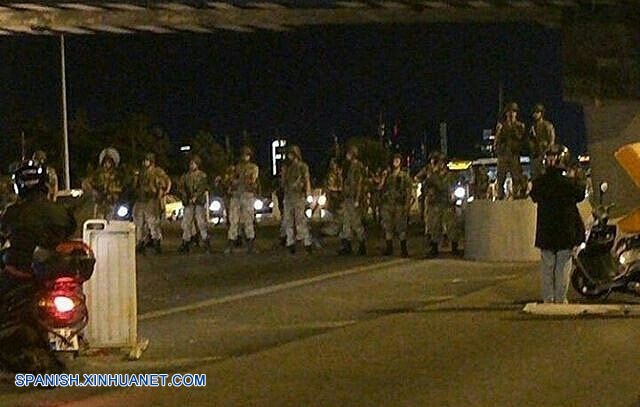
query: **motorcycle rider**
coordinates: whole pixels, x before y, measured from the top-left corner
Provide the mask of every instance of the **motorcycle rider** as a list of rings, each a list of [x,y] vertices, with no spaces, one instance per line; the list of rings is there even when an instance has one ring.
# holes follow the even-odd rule
[[[568,168],[570,157],[569,150],[563,145],[553,145],[547,151],[544,158],[545,168],[545,173],[533,181],[533,185],[530,195],[533,201],[537,203],[536,247],[540,248],[542,257],[541,270],[542,296],[545,303],[567,303],[567,293],[571,271],[572,250],[584,240],[584,226],[576,205],[585,198],[585,187],[583,183],[566,172]]]
[[[38,277],[31,269],[35,247],[53,251],[58,244],[68,239],[76,230],[76,222],[73,216],[66,208],[49,200],[48,175],[45,167],[34,161],[29,161],[22,164],[12,177],[15,189],[21,200],[8,208],[0,221],[0,231],[3,237],[10,241],[10,246],[4,253],[2,257],[3,268],[0,274],[0,296],[4,304],[9,294],[23,289],[26,297],[34,295],[31,282]],[[43,370],[57,372],[64,368],[53,356],[44,359],[41,352],[47,352],[47,343],[35,345],[33,337],[9,341],[4,337],[0,344],[0,354],[6,368],[18,370],[23,373]],[[21,304],[29,304],[29,301],[22,301]],[[27,309],[20,315],[26,315]],[[9,342],[2,343],[5,339]]]

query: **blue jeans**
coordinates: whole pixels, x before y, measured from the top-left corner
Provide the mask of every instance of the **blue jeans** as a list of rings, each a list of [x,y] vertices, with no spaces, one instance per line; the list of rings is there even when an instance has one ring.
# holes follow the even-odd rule
[[[568,249],[555,252],[550,250],[541,250],[541,275],[542,295],[544,303],[567,303],[567,293],[571,274],[572,264],[572,250]]]

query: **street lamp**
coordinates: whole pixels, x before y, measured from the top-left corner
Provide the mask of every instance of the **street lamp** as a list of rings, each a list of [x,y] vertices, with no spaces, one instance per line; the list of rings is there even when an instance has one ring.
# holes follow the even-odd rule
[[[65,190],[70,191],[69,153],[68,132],[66,85],[65,47],[64,34],[60,34],[61,69],[62,93],[63,125],[64,163],[64,176]]]

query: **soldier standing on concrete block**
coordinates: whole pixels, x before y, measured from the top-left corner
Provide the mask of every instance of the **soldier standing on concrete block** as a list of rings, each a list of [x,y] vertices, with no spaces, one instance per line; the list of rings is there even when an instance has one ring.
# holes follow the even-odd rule
[[[352,253],[352,242],[354,235],[358,242],[358,255],[366,255],[366,251],[365,230],[362,222],[363,214],[364,189],[365,177],[365,169],[363,165],[358,159],[358,147],[352,146],[346,150],[346,158],[347,162],[345,172],[343,191],[344,199],[342,205],[342,224],[340,234],[341,246],[338,254],[345,255]]]
[[[255,252],[254,205],[256,197],[259,170],[258,166],[251,161],[253,154],[251,148],[244,146],[241,151],[241,158],[239,163],[235,166],[235,170],[231,179],[231,195],[228,213],[229,222],[228,237],[228,244],[224,254],[230,254],[238,237],[239,227],[241,224],[244,229],[244,235],[247,240],[247,251],[251,254]]]
[[[206,213],[206,192],[208,188],[207,175],[200,168],[202,162],[199,156],[195,155],[189,161],[189,170],[181,177],[178,189],[184,206],[184,213],[181,226],[183,231],[182,243],[179,249],[179,253],[188,253],[190,249],[192,236],[194,227],[194,217],[197,224],[204,247],[207,252],[211,251],[207,228]]]
[[[295,254],[295,246],[296,240],[302,240],[306,251],[310,253],[312,249],[312,241],[305,214],[306,199],[311,193],[310,178],[308,165],[302,161],[301,152],[299,146],[293,145],[287,151],[288,164],[284,179],[284,221],[286,233],[286,245],[288,250],[291,254]]]
[[[520,188],[522,184],[522,168],[520,162],[520,157],[525,129],[524,123],[521,122],[516,118],[519,110],[517,103],[510,103],[505,110],[502,120],[497,125],[494,146],[497,158],[497,165],[498,199],[504,199],[504,186],[507,172],[511,173],[514,189],[514,198],[520,198]]]
[[[577,208],[577,203],[583,200],[585,195],[585,185],[577,179],[565,175],[569,162],[570,157],[569,150],[563,145],[552,145],[545,155],[545,174],[533,181],[533,185],[530,195],[533,201],[537,203],[536,246],[541,249],[541,278],[542,298],[545,303],[567,303],[567,293],[570,279],[572,264],[572,254],[575,247],[584,241],[585,232],[583,223]]]
[[[544,118],[545,110],[544,106],[539,103],[535,105],[532,114],[533,120],[529,133],[529,145],[531,156],[531,164],[532,180],[534,180],[544,173],[544,156],[549,147],[556,143],[556,139],[555,130],[553,124]]]
[[[133,216],[136,227],[137,241],[137,248],[138,252],[143,253],[147,242],[145,241],[147,229],[150,235],[151,242],[157,254],[161,254],[161,242],[162,238],[161,223],[164,213],[164,200],[171,188],[171,180],[162,168],[156,166],[154,153],[147,153],[144,158],[143,163],[143,168],[135,174],[134,183],[136,194],[136,198],[133,210]]]
[[[409,256],[407,246],[407,231],[409,211],[412,199],[412,181],[408,174],[401,169],[402,159],[402,154],[396,154],[393,156],[391,168],[384,171],[378,188],[381,192],[382,203],[381,208],[381,214],[385,237],[385,249],[382,255],[389,256],[393,254],[393,238],[395,233],[400,241],[401,252],[401,256],[405,258]]]

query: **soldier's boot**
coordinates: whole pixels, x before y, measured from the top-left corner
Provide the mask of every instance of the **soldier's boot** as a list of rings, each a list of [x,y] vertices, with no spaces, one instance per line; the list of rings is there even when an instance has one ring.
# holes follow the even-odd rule
[[[143,255],[145,255],[146,251],[146,243],[144,242],[139,242],[136,246],[136,253]]]
[[[431,242],[429,246],[430,246],[430,249],[426,255],[426,258],[431,259],[435,258],[438,256],[439,252],[438,243]]]
[[[232,254],[234,246],[236,241],[234,240],[228,240],[227,245],[224,251],[224,254],[228,255]]]
[[[359,240],[358,252],[356,253],[360,256],[366,256],[367,252],[366,248],[366,244],[365,240],[361,240],[360,242]]]
[[[185,240],[183,240],[179,248],[178,249],[178,253],[183,254],[189,253],[190,249],[190,243],[192,242]]]
[[[307,254],[312,254],[313,250],[313,244],[308,244],[310,245],[305,245],[304,247]]]
[[[288,244],[287,249],[290,255],[294,255],[296,253],[296,249],[295,244],[296,243],[289,245]]]
[[[409,256],[408,250],[407,247],[407,242],[406,240],[402,240],[400,243],[401,247],[401,257],[406,258],[410,257]]]
[[[250,254],[254,254],[256,250],[255,249],[255,239],[248,239],[246,243],[247,245],[247,253]]]
[[[385,249],[383,252],[383,256],[391,256],[393,253],[393,244],[392,240],[386,240],[385,243]]]
[[[203,244],[204,248],[207,253],[211,253],[212,252],[211,247],[210,237],[207,237],[207,238],[203,240]]]
[[[460,253],[458,246],[458,242],[456,241],[452,241],[451,244],[451,253],[456,256],[458,256]]]
[[[341,243],[339,252],[337,253],[340,255],[348,255],[352,254],[352,250],[350,241],[346,239],[341,239]]]
[[[199,247],[200,245],[200,238],[199,234],[194,234],[196,235],[193,235],[191,243],[194,247]]]
[[[156,254],[162,254],[161,240],[160,239],[156,239],[154,240],[153,241],[153,247]]]
[[[281,236],[280,239],[280,246],[282,247],[286,247],[286,238],[287,240],[286,236]]]

